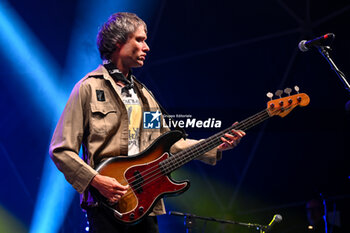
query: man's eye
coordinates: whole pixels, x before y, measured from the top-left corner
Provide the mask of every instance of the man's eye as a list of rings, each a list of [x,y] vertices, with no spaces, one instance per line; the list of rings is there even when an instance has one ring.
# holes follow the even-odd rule
[[[142,42],[146,40],[143,38],[137,38],[135,39],[139,42]]]

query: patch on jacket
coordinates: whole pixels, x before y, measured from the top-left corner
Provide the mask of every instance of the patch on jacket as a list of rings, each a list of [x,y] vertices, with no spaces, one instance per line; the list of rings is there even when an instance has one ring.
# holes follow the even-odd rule
[[[105,101],[105,97],[104,92],[103,90],[96,90],[96,94],[98,102],[99,101]]]

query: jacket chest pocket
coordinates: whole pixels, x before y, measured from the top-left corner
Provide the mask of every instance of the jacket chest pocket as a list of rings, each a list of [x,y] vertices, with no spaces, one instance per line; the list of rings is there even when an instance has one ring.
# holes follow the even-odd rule
[[[90,127],[91,131],[100,134],[108,134],[110,133],[118,127],[120,117],[118,112],[115,107],[108,103],[92,103],[90,104],[91,110],[91,114]]]

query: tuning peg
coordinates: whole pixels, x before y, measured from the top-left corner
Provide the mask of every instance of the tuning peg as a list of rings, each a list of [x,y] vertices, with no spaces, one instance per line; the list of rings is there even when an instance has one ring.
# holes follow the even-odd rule
[[[272,101],[273,93],[269,92],[266,94],[269,99],[270,97],[271,102]],[[270,106],[271,109],[275,108],[274,107],[274,103],[271,103]]]
[[[300,90],[298,86],[295,86],[294,88],[297,93],[299,93],[299,89]]]
[[[275,95],[280,97],[281,99],[281,95],[283,94],[283,91],[281,90],[277,90],[275,93]]]
[[[285,88],[284,91],[284,93],[288,94],[289,97],[291,95],[289,94],[293,91],[292,90],[291,88]]]
[[[265,95],[272,100],[273,94],[274,93],[269,92]]]

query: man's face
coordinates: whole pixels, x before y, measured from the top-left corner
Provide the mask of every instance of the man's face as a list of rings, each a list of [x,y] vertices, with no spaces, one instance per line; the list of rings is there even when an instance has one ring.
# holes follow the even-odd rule
[[[146,42],[147,36],[143,26],[139,26],[135,32],[129,35],[129,37],[126,43],[120,45],[119,57],[120,57],[124,67],[130,68],[143,66],[146,57],[146,53],[150,50]]]

